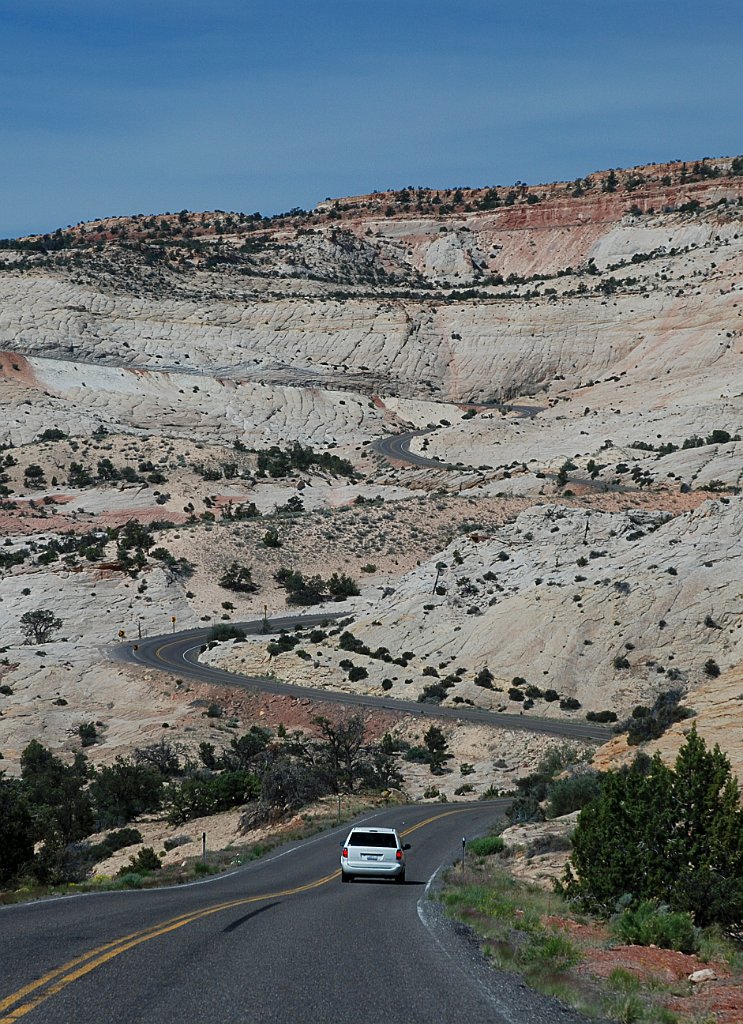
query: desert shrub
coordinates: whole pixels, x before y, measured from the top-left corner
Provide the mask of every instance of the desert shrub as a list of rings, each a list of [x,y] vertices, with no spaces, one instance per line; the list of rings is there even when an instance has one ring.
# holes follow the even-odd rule
[[[547,788],[548,809],[547,816],[553,818],[561,816],[583,808],[600,793],[600,779],[597,773],[591,772],[585,772],[571,777],[557,779],[549,784]]]
[[[571,849],[571,842],[569,836],[553,833],[549,833],[537,836],[528,843],[526,854],[527,859],[548,853],[555,852],[563,852]]]
[[[470,841],[468,845],[469,851],[478,856],[490,856],[502,852],[506,846],[501,836],[494,835],[477,838]]]
[[[301,572],[294,572],[286,568],[282,568],[274,575],[277,582],[288,591],[287,604],[309,605],[319,603],[327,599],[328,595],[326,582],[318,575],[306,578]]]
[[[180,745],[165,738],[144,747],[136,748],[133,752],[132,759],[136,765],[145,766],[155,771],[165,778],[176,776],[181,773],[181,756],[183,751]]]
[[[392,688],[393,684],[390,679],[386,678],[382,682],[381,686],[384,691],[388,691]]]
[[[627,729],[627,740],[630,745],[637,745],[648,740],[659,738],[673,723],[684,720],[693,716],[692,710],[688,708],[679,706],[679,702],[683,695],[681,689],[672,689],[659,694],[651,708],[637,706],[633,711],[631,719],[626,722],[623,727]]]
[[[475,685],[489,689],[493,689],[494,676],[492,672],[485,666],[478,672],[474,678]]]
[[[142,875],[161,868],[161,862],[158,856],[152,847],[143,847],[136,855],[129,858],[129,864],[121,868],[117,874],[118,878],[134,873],[141,876]]]
[[[91,782],[89,790],[92,801],[98,828],[122,825],[142,813],[158,810],[161,806],[163,791],[163,778],[160,773],[145,765],[138,765],[119,756],[113,765],[100,767]]]
[[[110,832],[101,842],[90,845],[89,850],[90,858],[95,861],[105,859],[111,856],[119,850],[142,841],[142,834],[137,828],[128,827]]]
[[[634,908],[626,908],[611,923],[611,932],[621,943],[647,946],[652,945],[675,950],[689,954],[698,950],[698,931],[695,927],[690,913],[672,911],[667,907],[651,900],[644,900]]]
[[[171,825],[178,825],[194,818],[218,813],[243,804],[257,796],[260,788],[258,780],[252,773],[243,770],[231,771],[227,770],[216,775],[206,776],[197,776],[184,780],[180,785],[171,787],[168,793],[169,809],[167,819]]]
[[[419,745],[412,745],[404,754],[404,759],[411,762],[418,763],[429,763],[430,759],[430,754],[426,747],[423,747]]]
[[[580,702],[575,697],[566,697],[560,699],[559,704],[560,708],[564,710],[578,710],[581,706]]]
[[[538,764],[535,772],[516,781],[517,795],[505,813],[506,818],[512,823],[521,823],[538,820],[544,820],[545,816],[540,804],[547,798],[548,790],[557,775],[573,765],[583,760],[584,756],[577,748],[567,742],[550,748]]]
[[[137,889],[141,888],[145,876],[140,873],[132,871],[130,868],[126,868],[117,874],[117,887],[133,889]]]
[[[248,732],[237,738],[231,739],[229,746],[226,748],[218,762],[219,766],[232,771],[246,770],[252,767],[257,757],[263,753],[268,745],[272,735],[269,730],[253,725]]]
[[[277,640],[270,642],[267,646],[267,653],[271,656],[276,656],[291,650],[299,643],[299,638],[284,631],[279,634]]]
[[[327,588],[331,596],[337,600],[343,600],[348,597],[354,596],[358,596],[360,592],[357,582],[352,578],[345,574],[333,573],[327,582]]]
[[[339,649],[370,656],[371,652],[366,644],[349,631],[343,631],[340,636],[338,643]]]
[[[253,593],[259,590],[258,584],[252,579],[252,570],[249,566],[240,564],[234,560],[219,579],[219,585],[223,588],[242,593]]]
[[[617,714],[610,710],[605,710],[597,712],[591,711],[586,713],[586,720],[600,723],[613,722],[617,721]]]
[[[85,723],[81,723],[78,727],[78,733],[83,747],[91,746],[96,742],[97,736],[97,730],[95,725],[92,721]]]
[[[420,703],[438,704],[447,697],[447,687],[444,683],[439,681],[425,686],[416,700]]]
[[[242,641],[246,639],[246,632],[240,627],[233,624],[220,623],[214,625],[211,629],[208,635],[208,641],[225,641],[230,639],[234,639]]]
[[[258,453],[257,462],[257,476],[262,477],[268,475],[274,478],[284,477],[295,471],[304,471],[315,467],[335,475],[353,477],[355,473],[353,466],[350,462],[329,452],[317,453],[310,446],[304,447],[296,441],[289,450],[282,450],[277,446],[273,446],[266,450]]]

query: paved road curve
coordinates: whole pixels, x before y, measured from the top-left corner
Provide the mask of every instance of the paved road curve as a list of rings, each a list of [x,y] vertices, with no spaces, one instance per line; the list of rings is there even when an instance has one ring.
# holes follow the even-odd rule
[[[465,706],[449,707],[361,694],[351,694],[290,684],[263,677],[242,676],[199,663],[198,658],[201,646],[207,641],[210,629],[194,629],[187,631],[140,640],[136,643],[124,643],[112,649],[111,654],[115,659],[146,666],[208,683],[309,699],[314,701],[412,714],[426,718],[459,720],[503,728],[532,731],[579,740],[606,742],[613,734],[610,730],[586,721],[571,721],[534,717],[528,714],[510,715]],[[326,613],[296,617],[274,618],[270,620],[270,630],[291,629],[298,624],[309,627],[331,619],[344,618],[344,613]],[[261,634],[264,629],[263,619],[238,624],[249,634]]]
[[[456,807],[408,807],[383,810],[363,820],[399,828],[410,844],[406,885],[360,880],[341,886],[338,873],[339,849],[346,827],[288,847],[244,868],[194,885],[157,890],[103,893],[0,908],[0,1024],[23,1020],[40,1024],[112,1024],[263,1024],[267,1022],[314,1024],[345,1021],[397,1024],[517,1024],[549,1024],[556,1010],[543,998],[522,989],[514,979],[484,970],[478,956],[437,921],[437,912],[425,885],[442,862],[453,860],[461,849],[461,836],[479,834],[502,812],[503,801]],[[576,1019],[561,1011],[561,1021]]]
[[[372,446],[374,450],[385,457],[394,461],[401,461],[412,465],[436,469],[456,469],[462,470],[474,468],[461,465],[456,465],[420,455],[409,450],[410,441],[414,438],[433,432],[436,428],[425,428],[394,435],[386,436],[374,442]]]

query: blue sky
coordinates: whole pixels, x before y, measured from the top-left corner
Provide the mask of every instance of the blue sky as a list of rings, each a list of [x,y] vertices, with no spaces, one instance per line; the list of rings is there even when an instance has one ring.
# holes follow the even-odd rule
[[[101,216],[189,208],[274,212],[313,205],[322,198],[411,185],[441,186],[528,183],[575,177],[605,167],[743,153],[743,4],[738,0],[590,0],[273,0],[125,0],[1,0],[0,17],[0,237],[45,230]]]

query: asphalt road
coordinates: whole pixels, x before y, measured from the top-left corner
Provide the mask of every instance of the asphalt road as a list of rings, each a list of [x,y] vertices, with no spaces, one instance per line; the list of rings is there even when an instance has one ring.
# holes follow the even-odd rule
[[[455,464],[442,461],[411,452],[409,448],[410,440],[433,432],[439,428],[435,426],[408,431],[397,435],[391,435],[380,438],[371,445],[372,449],[388,459],[407,463],[414,466],[436,469],[471,470],[479,468],[462,464]],[[518,418],[527,419],[534,419],[545,407],[522,405],[508,403],[509,411],[518,413]],[[480,410],[490,407],[501,410],[503,407],[502,403],[488,403],[472,407]]]
[[[437,469],[457,469],[462,470],[474,467],[459,466],[423,456],[409,451],[409,444],[412,438],[422,436],[432,432],[435,428],[425,428],[406,432],[401,434],[382,437],[373,443],[372,448],[385,457],[394,461],[401,461],[416,466]]]
[[[362,819],[397,828],[413,846],[407,856],[407,884],[364,880],[341,886],[338,871],[339,848],[348,826],[287,847],[231,873],[188,886],[146,891],[114,892],[62,898],[0,909],[0,1024],[26,1019],[41,1024],[111,1024],[181,1024],[258,1024],[295,1021],[310,1024],[345,1021],[398,1024],[502,1024],[547,1024],[555,1019],[579,1020],[550,1001],[526,990],[516,978],[487,970],[478,953],[447,926],[425,887],[442,862],[451,863],[461,852],[461,837],[483,833],[502,812],[504,801],[456,807],[433,806],[387,809]]]
[[[264,677],[242,676],[199,663],[198,655],[209,634],[210,629],[194,629],[120,644],[109,651],[114,659],[145,666],[207,683],[309,699],[315,702],[384,710],[426,718],[464,721],[504,728],[532,731],[578,740],[605,742],[613,735],[611,730],[584,720],[572,721],[536,717],[527,712],[522,715],[504,714],[462,705],[450,707],[370,695],[344,693],[295,685]],[[335,618],[342,618],[347,613],[326,612],[310,615],[270,619],[271,632],[293,628],[295,624],[310,626]],[[238,624],[249,634],[260,634],[264,627],[263,619]]]

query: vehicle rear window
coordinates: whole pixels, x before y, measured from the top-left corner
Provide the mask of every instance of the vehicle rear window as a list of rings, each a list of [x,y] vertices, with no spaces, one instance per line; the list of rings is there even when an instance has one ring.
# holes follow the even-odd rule
[[[362,832],[356,831],[351,834],[349,840],[349,845],[354,846],[365,846],[389,848],[396,848],[397,844],[395,836],[389,833],[384,833]]]

